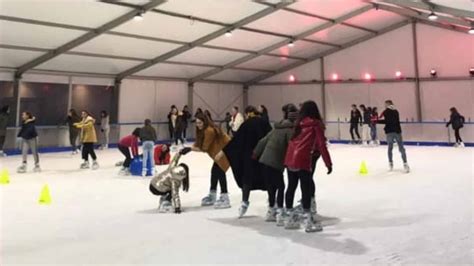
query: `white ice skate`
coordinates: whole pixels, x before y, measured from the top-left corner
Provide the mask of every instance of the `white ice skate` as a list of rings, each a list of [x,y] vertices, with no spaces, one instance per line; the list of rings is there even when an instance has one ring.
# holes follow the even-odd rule
[[[96,170],[99,169],[99,165],[97,161],[94,160],[92,166],[92,170]]]
[[[33,170],[33,171],[37,173],[41,172],[41,169],[39,164],[36,164]]]
[[[300,217],[298,213],[293,209],[294,210],[288,210],[288,218],[286,222],[285,223],[285,229],[290,230],[295,230],[300,228],[300,222],[299,217]]]
[[[323,228],[320,222],[315,221],[312,214],[310,213],[305,213],[304,218],[304,228],[306,233],[319,232],[323,230]]]
[[[158,209],[159,212],[162,213],[167,213],[172,211],[172,204],[171,202],[167,200],[163,200],[160,204],[160,205]]]
[[[17,173],[26,173],[27,170],[27,166],[24,162],[22,165],[17,168]]]
[[[227,193],[221,193],[220,197],[216,202],[215,200],[214,207],[216,209],[222,209],[231,208],[230,201],[229,197]]]
[[[80,166],[80,169],[89,169],[90,167],[90,165],[88,161],[84,161]]]
[[[278,209],[277,210],[276,221],[276,225],[281,227],[286,225],[285,224],[285,223],[288,217],[284,209],[280,208]]]
[[[240,207],[239,210],[239,214],[238,218],[240,219],[241,218],[245,215],[247,211],[249,206],[249,202],[242,202]]]
[[[465,147],[465,144],[462,142],[460,142],[458,147],[463,148]]]
[[[215,191],[211,191],[207,196],[203,198],[201,202],[201,206],[213,206],[215,204],[216,200],[216,193]]]
[[[409,163],[404,163],[404,171],[405,173],[409,173],[410,172],[410,168],[408,164]]]
[[[268,222],[276,222],[277,220],[277,209],[273,207],[269,207],[266,214],[265,221]]]

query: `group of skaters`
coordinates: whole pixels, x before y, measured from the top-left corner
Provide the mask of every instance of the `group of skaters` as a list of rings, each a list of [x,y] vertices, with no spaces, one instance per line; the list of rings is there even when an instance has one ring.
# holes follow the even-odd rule
[[[381,144],[377,136],[377,129],[376,125],[379,118],[377,107],[367,107],[362,104],[359,106],[360,110],[356,107],[358,106],[353,103],[350,115],[350,132],[352,141],[350,142],[353,144],[361,144],[365,146],[372,145],[372,146]],[[363,127],[362,128],[362,139],[359,133],[359,126]]]

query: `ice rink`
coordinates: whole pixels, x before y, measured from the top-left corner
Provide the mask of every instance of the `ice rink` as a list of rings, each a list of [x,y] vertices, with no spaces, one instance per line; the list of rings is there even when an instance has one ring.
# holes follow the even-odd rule
[[[183,211],[182,215],[157,213],[158,198],[148,192],[149,178],[120,176],[114,164],[123,158],[117,150],[98,151],[100,170],[79,170],[80,157],[64,153],[41,154],[41,174],[31,173],[31,163],[27,174],[19,175],[14,172],[21,159],[16,156],[1,159],[1,168],[7,168],[11,173],[11,184],[0,187],[1,207],[1,265],[31,264],[58,265],[115,264],[129,265],[152,264],[273,264],[292,265],[309,263],[314,264],[416,264],[473,265],[473,170],[474,160],[472,148],[459,149],[443,147],[407,147],[408,160],[413,171],[409,174],[403,174],[398,150],[394,150],[396,171],[387,172],[386,146],[367,148],[345,145],[331,145],[330,150],[334,163],[334,173],[327,177],[322,161],[318,162],[318,170],[315,176],[319,213],[324,225],[324,232],[308,234],[303,231],[287,231],[263,220],[267,206],[265,192],[252,192],[250,206],[246,218],[236,219],[241,194],[230,172],[228,178],[233,208],[224,210],[200,207],[200,200],[208,192],[211,161],[205,154],[190,153],[181,161],[190,165],[191,185],[189,193],[181,193]],[[49,185],[53,202],[48,207],[37,204],[40,191],[44,184]],[[362,159],[367,162],[369,174],[363,177],[357,173]]]

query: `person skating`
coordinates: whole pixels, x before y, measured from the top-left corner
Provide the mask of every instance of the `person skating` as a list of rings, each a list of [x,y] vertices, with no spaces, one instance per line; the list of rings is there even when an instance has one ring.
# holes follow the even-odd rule
[[[180,141],[183,148],[185,143],[184,141],[183,136],[186,126],[186,119],[183,112],[179,112],[177,116],[175,121],[174,132],[174,142],[177,147]]]
[[[130,175],[130,166],[132,159],[132,155],[134,159],[138,157],[138,145],[140,133],[141,128],[136,128],[132,133],[132,134],[124,137],[119,141],[118,148],[121,153],[125,156],[125,160],[119,173],[119,174],[124,175]]]
[[[266,215],[266,221],[271,222],[277,222],[277,225],[282,225],[284,217],[284,201],[285,185],[283,173],[285,168],[284,161],[287,149],[288,143],[293,133],[294,123],[298,115],[296,106],[292,104],[288,104],[282,107],[284,118],[279,122],[275,123],[274,129],[259,141],[254,151],[254,155],[258,159],[260,163],[264,165],[263,170],[267,185],[269,208]]]
[[[66,120],[69,130],[69,138],[70,144],[72,148],[72,153],[73,155],[78,153],[77,142],[78,136],[79,138],[80,130],[76,127],[74,125],[74,124],[80,122],[81,118],[77,113],[75,109],[70,109]]]
[[[110,117],[108,113],[104,110],[102,111],[101,112],[101,117],[100,126],[101,132],[103,136],[103,143],[102,143],[100,148],[103,149],[108,149],[109,144],[110,128]]]
[[[402,131],[399,117],[399,113],[391,100],[386,100],[385,105],[386,109],[381,113],[380,118],[377,123],[385,124],[384,130],[386,134],[387,141],[388,147],[388,152],[389,168],[391,172],[393,169],[393,145],[395,141],[398,146],[404,165],[404,169],[406,173],[410,172],[410,168],[407,161],[406,151],[404,147],[402,135]]]
[[[35,123],[36,118],[32,114],[28,112],[22,112],[21,116],[23,121],[21,129],[17,136],[19,138],[21,138],[22,156],[22,164],[17,170],[18,173],[25,173],[27,170],[27,157],[30,149],[34,158],[35,165],[33,171],[36,172],[40,172],[41,170],[39,162],[38,145],[38,135],[36,130]]]
[[[226,132],[229,136],[231,133],[231,127],[229,123],[230,123],[232,119],[232,114],[231,116],[230,112],[227,112],[225,115],[224,123],[225,123]]]
[[[4,145],[6,138],[7,129],[10,111],[10,110],[9,106],[3,106],[0,110],[0,157],[6,157],[7,155],[4,151]]]
[[[258,142],[271,131],[271,126],[265,120],[260,117],[256,108],[252,106],[248,106],[245,110],[246,121],[242,124],[229,143],[218,156],[223,156],[223,153],[228,158],[237,184],[242,191],[242,202],[239,211],[239,218],[243,217],[247,211],[249,204],[250,191],[254,190],[266,190],[266,183],[262,173],[263,165],[256,160],[253,159],[253,152]]]
[[[379,117],[377,107],[373,107],[372,110],[371,117],[371,121],[370,125],[371,133],[372,144],[377,145],[381,144],[380,143],[377,137],[377,122]]]
[[[362,124],[362,116],[360,111],[358,110],[356,105],[354,104],[353,103],[352,108],[350,115],[350,132],[353,145],[354,144],[359,143],[361,139],[360,135],[358,130],[359,124]],[[357,137],[357,141],[355,138],[354,133],[355,133]]]
[[[268,109],[263,105],[259,105],[258,108],[258,112],[259,112],[261,117],[270,124],[270,119],[268,113]]]
[[[97,157],[94,150],[94,144],[97,143],[97,136],[96,131],[94,125],[96,120],[86,111],[84,109],[81,114],[82,118],[81,122],[76,123],[73,125],[81,130],[80,137],[82,145],[82,159],[84,160],[80,167],[82,169],[86,169],[90,168],[89,157],[90,155],[93,160],[92,169],[95,170],[99,168],[99,165],[97,161]]]
[[[207,153],[214,161],[211,171],[210,188],[210,193],[202,199],[201,204],[203,206],[213,206],[217,209],[231,208],[228,192],[226,176],[226,172],[229,168],[229,162],[226,156],[221,156],[217,158],[217,154],[228,144],[230,140],[229,136],[222,131],[220,127],[216,126],[204,113],[196,114],[196,141],[192,147],[182,149],[179,153],[184,154],[190,151]],[[216,200],[218,182],[221,189],[220,199]]]
[[[153,127],[150,119],[146,119],[144,122],[144,126],[140,130],[140,139],[142,143],[143,156],[142,175],[144,178],[147,174],[147,166],[150,162],[151,167],[154,168],[155,162],[154,163],[153,151],[155,144],[157,140],[157,136],[156,131]]]
[[[236,106],[234,106],[231,111],[231,113],[232,117],[230,122],[229,123],[232,132],[232,136],[237,132],[241,125],[244,121],[244,117],[242,115],[239,111],[239,108]]]
[[[370,143],[370,126],[371,108],[364,105],[361,105],[359,106],[362,111],[362,143],[365,147],[366,146]]]
[[[299,218],[299,214],[293,210],[293,204],[295,191],[299,181],[302,193],[302,203],[304,212],[305,226],[305,232],[312,232],[321,231],[322,227],[320,223],[314,220],[314,216],[311,212],[311,202],[312,198],[315,193],[315,187],[312,175],[314,162],[314,154],[321,154],[330,175],[332,171],[332,164],[329,152],[326,146],[326,138],[324,134],[325,129],[322,118],[316,103],[312,101],[307,101],[302,105],[292,138],[289,143],[284,163],[288,171],[288,188],[285,196],[286,206],[289,217],[285,227],[287,229],[296,229],[300,227]]]
[[[166,165],[170,164],[171,155],[170,154],[170,144],[159,144],[161,145],[156,145],[154,149],[154,157],[155,165]]]
[[[460,129],[463,128],[465,122],[465,118],[459,113],[455,107],[449,108],[451,113],[449,122],[446,125],[448,128],[450,124],[455,133],[455,136],[456,142],[454,146],[457,147],[464,147],[464,144],[462,139],[460,135]]]
[[[192,115],[190,110],[189,109],[188,105],[185,105],[182,110],[184,123],[183,137],[185,142],[187,141],[187,131],[189,124],[191,121]]]
[[[178,114],[178,110],[176,106],[174,105],[173,104],[170,108],[170,112],[169,112],[167,117],[168,119],[168,123],[169,137],[171,141],[174,140],[174,135],[176,119]]]
[[[171,211],[174,207],[174,213],[179,214],[181,213],[181,203],[180,199],[179,192],[181,186],[183,187],[183,191],[188,192],[189,188],[189,167],[185,164],[181,164],[177,165],[179,158],[182,154],[177,154],[174,158],[168,169],[161,173],[155,176],[151,181],[149,187],[150,192],[155,195],[160,196],[160,200],[158,210],[161,213],[165,213]]]
[[[212,115],[210,111],[206,109],[204,112],[204,114],[208,117],[210,121],[214,121],[212,117]]]

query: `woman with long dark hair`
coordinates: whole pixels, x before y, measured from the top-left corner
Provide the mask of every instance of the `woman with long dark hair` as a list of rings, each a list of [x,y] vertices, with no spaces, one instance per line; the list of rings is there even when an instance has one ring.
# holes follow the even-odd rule
[[[69,128],[69,136],[70,144],[72,148],[72,153],[73,155],[78,153],[77,145],[77,141],[80,131],[77,127],[74,126],[74,124],[80,122],[81,118],[77,113],[75,109],[70,109],[68,113],[67,119],[66,122]]]
[[[96,120],[90,115],[88,111],[83,110],[81,115],[83,120],[73,125],[81,130],[82,153],[82,157],[84,161],[79,168],[86,169],[90,168],[89,159],[90,155],[93,160],[92,169],[95,170],[99,168],[99,165],[97,161],[97,157],[94,150],[94,144],[97,143],[97,136],[96,131],[94,125]]]
[[[320,223],[314,220],[314,216],[311,212],[311,199],[315,192],[315,187],[312,177],[314,153],[321,154],[328,170],[329,175],[332,171],[332,164],[330,156],[326,146],[326,139],[324,133],[325,127],[317,105],[314,101],[307,101],[301,106],[299,117],[295,124],[295,130],[291,140],[289,143],[285,159],[285,165],[288,171],[288,187],[285,199],[289,217],[285,227],[287,229],[298,229],[300,225],[298,213],[293,210],[293,205],[294,197],[298,182],[301,182],[302,200],[305,222],[305,232],[311,232],[321,231],[322,227]]]
[[[268,114],[268,110],[265,105],[259,105],[258,107],[258,111],[260,114],[260,115],[262,118],[263,119],[269,123],[270,123],[269,115]]]
[[[457,147],[464,147],[464,144],[462,139],[460,135],[460,129],[463,128],[465,122],[465,118],[459,113],[455,107],[453,107],[449,109],[451,113],[449,122],[446,125],[446,127],[450,127],[448,126],[451,125],[455,133],[455,136],[456,142],[454,146]]]

